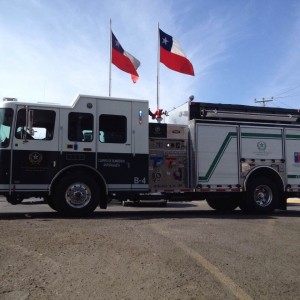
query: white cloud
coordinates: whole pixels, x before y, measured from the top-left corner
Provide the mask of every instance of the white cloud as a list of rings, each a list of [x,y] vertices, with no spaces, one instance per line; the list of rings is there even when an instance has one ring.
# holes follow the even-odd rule
[[[231,1],[225,4],[203,1],[193,1],[125,0],[112,3],[108,1],[54,1],[34,0],[22,1],[13,0],[0,2],[0,97],[9,96],[31,101],[42,101],[71,103],[78,93],[108,96],[109,74],[109,21],[111,17],[113,31],[125,50],[129,52],[142,62],[138,71],[140,78],[136,84],[131,83],[130,75],[112,66],[112,96],[116,97],[145,99],[149,100],[151,109],[156,109],[157,55],[158,42],[157,29],[158,21],[163,30],[177,39],[193,64],[196,73],[195,77],[184,75],[173,71],[160,64],[160,106],[164,109],[169,109],[186,101],[191,94],[195,95],[196,100],[210,101],[216,96],[232,97],[235,91],[226,86],[226,72],[231,72],[230,63],[238,63],[234,58],[241,54],[236,52],[236,45],[253,41],[256,33],[254,19],[259,1],[250,1],[246,5]],[[282,63],[278,62],[274,76],[267,85],[263,82],[253,83],[252,96],[257,98],[260,91],[263,97],[280,85],[280,90],[289,85],[293,86],[299,76],[299,50],[299,22],[288,40],[289,51],[282,58]],[[243,89],[242,77],[247,78],[249,70],[243,70],[243,74],[231,73],[233,84]]]

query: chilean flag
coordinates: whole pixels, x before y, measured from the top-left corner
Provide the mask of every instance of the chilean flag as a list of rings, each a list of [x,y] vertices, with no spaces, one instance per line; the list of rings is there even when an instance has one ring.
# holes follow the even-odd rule
[[[139,77],[139,76],[136,70],[140,65],[140,61],[138,60],[132,55],[123,49],[121,45],[113,33],[114,32],[111,32],[112,36],[112,63],[121,70],[130,74],[133,82],[136,83]]]
[[[159,29],[160,41],[160,62],[164,64],[167,67],[175,71],[186,74],[194,76],[194,71],[193,66],[187,58],[178,42],[171,36]]]

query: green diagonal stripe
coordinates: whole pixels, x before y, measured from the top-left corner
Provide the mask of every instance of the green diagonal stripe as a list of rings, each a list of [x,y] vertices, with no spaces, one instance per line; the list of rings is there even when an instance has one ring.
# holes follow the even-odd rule
[[[229,132],[227,135],[214,159],[205,176],[199,176],[198,180],[201,181],[208,181],[212,175],[220,160],[229,144],[229,143],[233,137],[237,138],[237,133],[235,132]]]

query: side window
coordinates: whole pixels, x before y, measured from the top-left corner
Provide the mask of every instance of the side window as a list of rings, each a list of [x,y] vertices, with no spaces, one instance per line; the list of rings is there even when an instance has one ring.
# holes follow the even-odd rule
[[[3,148],[8,147],[10,142],[11,131],[13,118],[13,110],[9,108],[0,108],[0,147]]]
[[[99,116],[99,139],[101,143],[126,143],[127,139],[127,120],[125,116],[117,115],[108,115],[104,114]]]
[[[15,136],[18,139],[39,140],[51,140],[53,139],[55,120],[56,114],[53,110],[34,109],[30,109],[26,119],[26,109],[24,108],[18,111],[17,118]],[[27,125],[26,122],[27,118],[29,119]]]
[[[94,119],[92,114],[88,113],[83,113],[71,112],[73,113],[69,113],[68,120],[68,139],[71,141],[89,142],[93,141],[93,127]]]

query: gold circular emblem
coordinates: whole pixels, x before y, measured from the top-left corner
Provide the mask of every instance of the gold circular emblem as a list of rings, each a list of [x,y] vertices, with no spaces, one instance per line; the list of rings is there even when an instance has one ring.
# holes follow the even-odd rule
[[[31,164],[36,165],[40,164],[43,159],[43,158],[42,154],[37,152],[32,152],[34,153],[30,153],[29,156],[29,160]]]

